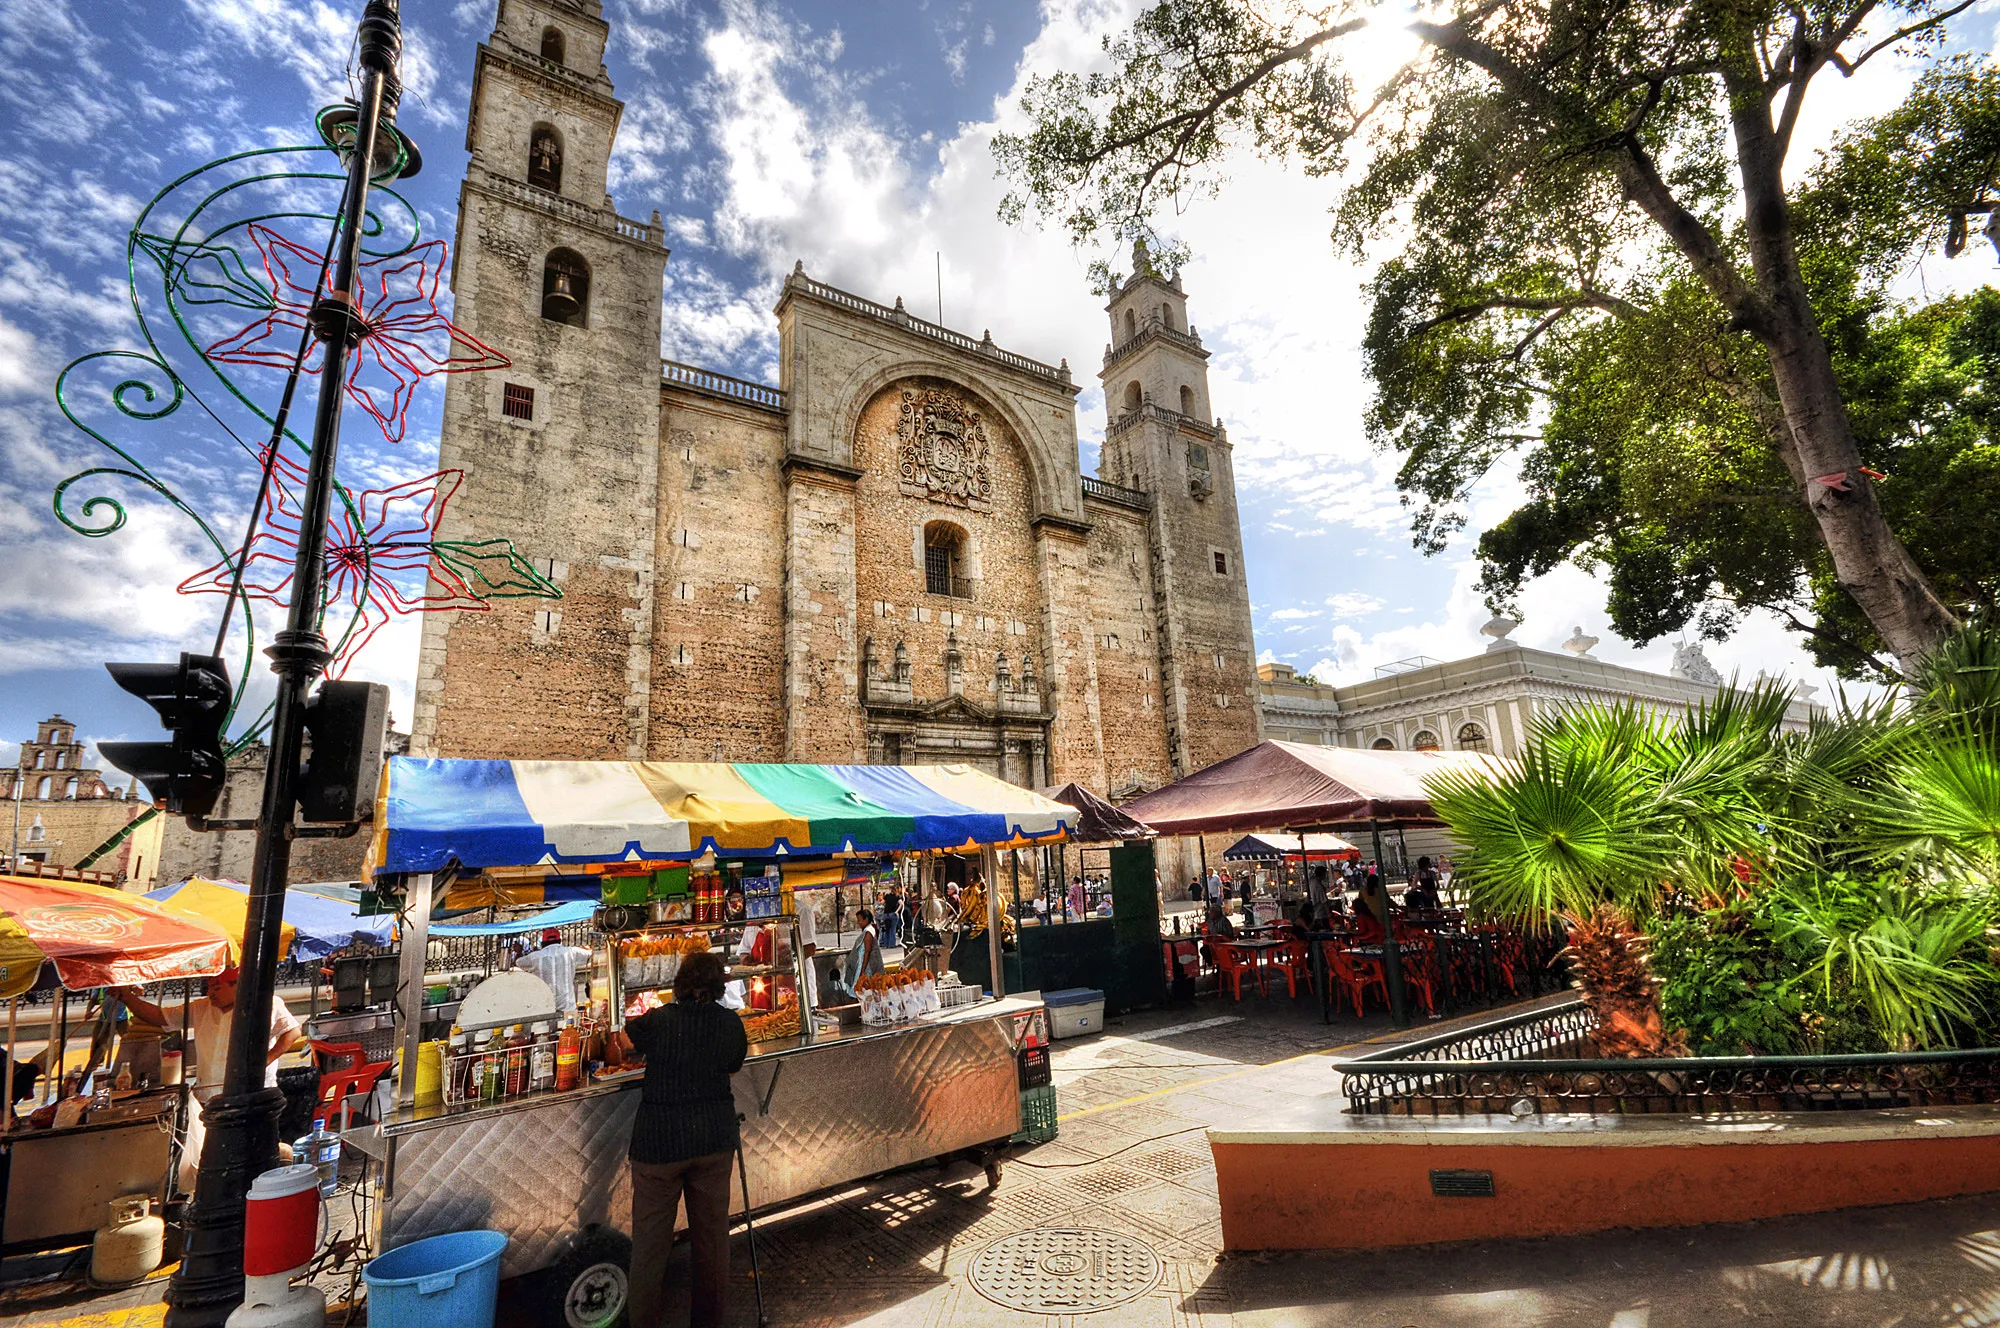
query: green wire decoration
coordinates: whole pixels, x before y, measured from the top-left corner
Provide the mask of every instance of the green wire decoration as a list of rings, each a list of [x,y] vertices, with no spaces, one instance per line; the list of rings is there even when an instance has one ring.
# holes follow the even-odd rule
[[[52,491],[53,515],[79,536],[109,538],[127,526],[128,510],[112,488],[138,486],[193,524],[219,561],[181,584],[181,593],[223,593],[240,610],[242,659],[231,704],[232,722],[245,694],[257,647],[252,600],[286,604],[298,529],[295,493],[311,444],[286,425],[270,458],[264,440],[248,441],[229,421],[247,411],[266,439],[276,431],[276,411],[260,402],[261,389],[231,372],[241,366],[290,369],[294,351],[279,359],[265,341],[301,328],[321,278],[293,279],[298,255],[318,256],[336,219],[346,172],[333,147],[317,144],[236,152],[180,175],[150,199],[127,234],[126,282],[142,348],[94,351],[69,362],[57,377],[54,394],[63,416],[117,459],[64,478]],[[336,657],[329,676],[336,676],[389,616],[441,610],[487,610],[494,599],[563,597],[505,538],[458,542],[439,538],[445,507],[463,474],[448,470],[381,490],[357,492],[337,480],[327,543],[329,566],[317,620]],[[371,188],[356,293],[371,333],[344,388],[396,443],[402,439],[403,417],[422,377],[505,367],[507,359],[451,324],[435,307],[445,262],[443,241],[424,241],[418,213],[396,190]],[[228,440],[253,483],[269,461],[271,477],[256,535],[239,548],[167,478],[201,468],[185,447],[154,445],[150,465],[127,430],[174,419],[189,402],[197,434]],[[268,725],[269,706],[228,743],[232,753],[254,741]],[[106,372],[117,380],[93,402],[84,383]],[[395,583],[422,575],[422,587],[411,593]],[[106,400],[124,422],[97,418]],[[386,377],[394,384],[386,395],[371,380]],[[447,341],[443,356],[429,347],[439,335]]]

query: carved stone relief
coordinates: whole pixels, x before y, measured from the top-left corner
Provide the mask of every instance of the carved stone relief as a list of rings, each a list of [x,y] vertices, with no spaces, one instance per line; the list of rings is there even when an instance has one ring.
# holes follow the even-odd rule
[[[904,493],[951,505],[984,510],[991,500],[990,448],[980,413],[952,391],[936,388],[904,388],[897,430],[899,446],[899,480]]]

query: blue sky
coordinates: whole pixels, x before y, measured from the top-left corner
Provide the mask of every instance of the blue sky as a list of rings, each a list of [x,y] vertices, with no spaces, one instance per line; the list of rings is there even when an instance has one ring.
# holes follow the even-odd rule
[[[608,0],[610,73],[627,107],[611,188],[623,215],[663,214],[671,230],[662,352],[674,358],[775,382],[774,293],[795,260],[832,283],[929,314],[937,301],[933,262],[942,255],[944,321],[1046,361],[1065,357],[1087,379],[1108,333],[1078,254],[1057,235],[1001,226],[988,142],[1032,70],[1085,65],[1131,7],[1111,0],[811,0]],[[220,599],[175,595],[176,584],[212,561],[188,519],[126,484],[127,526],[101,540],[70,533],[50,513],[55,484],[110,457],[59,414],[51,388],[62,365],[90,351],[133,347],[138,332],[125,287],[125,235],[146,198],[180,172],[230,152],[305,141],[313,112],[343,92],[356,0],[0,0],[0,45],[12,72],[0,85],[12,128],[0,153],[0,566],[0,760],[39,717],[61,709],[90,740],[148,735],[149,713],[108,684],[103,659],[166,659],[212,638]],[[1367,392],[1358,361],[1366,271],[1335,256],[1325,236],[1333,186],[1276,163],[1244,161],[1219,193],[1177,219],[1196,256],[1184,275],[1191,317],[1211,351],[1211,396],[1233,439],[1259,651],[1345,681],[1414,653],[1449,659],[1481,646],[1470,541],[1517,493],[1504,468],[1475,496],[1469,532],[1438,558],[1412,551],[1390,460],[1371,453],[1359,429]],[[492,27],[493,0],[406,0],[406,126],[422,143],[427,165],[403,190],[428,235],[451,238],[473,49]],[[103,379],[77,393],[79,412],[104,422],[220,531],[240,531],[255,478],[241,451],[194,408],[153,426],[112,416]],[[1672,642],[1636,649],[1609,637],[1599,585],[1567,567],[1530,589],[1518,640],[1552,648],[1579,626],[1605,638],[1598,655],[1665,669]],[[433,466],[440,394],[432,387],[416,398],[407,439],[394,447],[349,414],[342,473],[361,488],[415,477]],[[1843,118],[1886,108],[1909,78],[1909,68],[1886,62],[1812,106],[1806,140],[1823,142]],[[404,620],[378,635],[350,675],[389,681],[406,724],[417,632]],[[1788,636],[1762,621],[1710,654],[1724,670],[1805,672]],[[1078,403],[1086,466],[1094,466],[1104,402],[1093,382]],[[1354,51],[1363,71],[1397,60],[1397,37],[1387,33]],[[254,435],[254,419],[225,411],[221,424]],[[245,379],[273,396],[273,378]]]

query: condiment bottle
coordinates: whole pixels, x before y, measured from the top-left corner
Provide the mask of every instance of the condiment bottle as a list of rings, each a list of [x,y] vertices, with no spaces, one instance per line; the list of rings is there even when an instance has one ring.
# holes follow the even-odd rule
[[[555,1077],[556,1042],[548,1021],[537,1021],[532,1027],[532,1040],[530,1050],[530,1089],[537,1092],[548,1091],[554,1087]]]
[[[499,1046],[499,1030],[492,1030],[487,1032],[478,1060],[479,1072],[479,1097],[482,1102],[490,1102],[499,1099],[504,1075],[504,1053]]]
[[[528,1037],[522,1025],[516,1024],[510,1028],[506,1043],[506,1064],[505,1094],[510,1097],[520,1096],[527,1091],[529,1079],[529,1059]]]
[[[577,1088],[580,1080],[581,1062],[581,1035],[574,1022],[565,1024],[561,1031],[557,1044],[555,1068],[555,1086],[558,1091],[568,1091]]]
[[[468,1048],[468,1034],[453,1025],[448,1039],[445,1099],[447,1104],[459,1104],[468,1101],[473,1095],[472,1085],[474,1074],[473,1061]]]

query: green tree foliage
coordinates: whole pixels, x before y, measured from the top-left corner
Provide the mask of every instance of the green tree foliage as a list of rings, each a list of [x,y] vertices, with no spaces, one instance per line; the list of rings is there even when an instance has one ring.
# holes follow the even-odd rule
[[[1605,910],[1650,929],[1652,968],[1665,1027],[1707,1051],[1850,1050],[1931,1046],[1993,1033],[1991,1014],[2000,983],[1992,946],[2000,854],[2000,631],[1974,626],[1948,638],[1928,661],[1912,702],[1842,706],[1801,733],[1784,731],[1785,695],[1767,689],[1723,690],[1714,701],[1673,722],[1627,707],[1582,707],[1538,720],[1518,761],[1496,771],[1447,770],[1428,781],[1433,803],[1466,850],[1457,867],[1478,911],[1531,922],[1599,918]]]
[[[1017,185],[1002,214],[1058,216],[1076,239],[1148,236],[1154,209],[1211,191],[1230,151],[1258,150],[1340,178],[1333,237],[1359,254],[1385,238],[1398,243],[1377,274],[1365,350],[1378,393],[1368,423],[1378,441],[1401,451],[1419,545],[1435,549],[1459,527],[1468,491],[1504,457],[1521,455],[1532,498],[1482,543],[1490,598],[1503,606],[1525,579],[1571,557],[1607,564],[1617,628],[1640,641],[1689,626],[1722,635],[1747,605],[1779,609],[1851,668],[1920,662],[1966,607],[1987,603],[1993,587],[1986,434],[1964,391],[1985,399],[1990,297],[1911,310],[1889,299],[1889,281],[1916,254],[1969,237],[1971,220],[1988,214],[2000,132],[2000,92],[1985,66],[1940,63],[1898,111],[1864,128],[1818,165],[1788,160],[1808,92],[1891,49],[1931,58],[1968,0],[1779,5],[1773,0],[1469,0],[1407,24],[1421,50],[1374,94],[1359,93],[1339,62],[1342,38],[1388,15],[1366,0],[1285,7],[1240,0],[1163,0],[1106,45],[1108,71],[1037,78],[1023,99],[1033,127],[995,140],[996,159]]]

